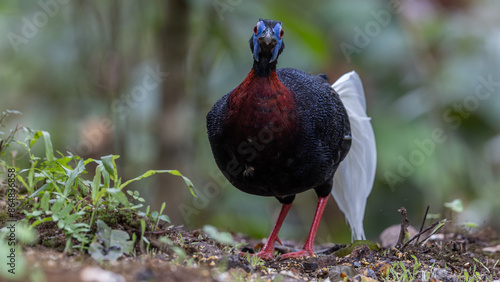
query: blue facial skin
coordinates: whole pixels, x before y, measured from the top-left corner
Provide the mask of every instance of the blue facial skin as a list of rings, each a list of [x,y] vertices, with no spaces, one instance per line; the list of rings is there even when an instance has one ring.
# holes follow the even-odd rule
[[[271,63],[277,59],[278,54],[279,50],[281,47],[282,43],[282,39],[280,35],[280,34],[282,27],[282,23],[278,23],[273,27],[272,32],[272,36],[276,41],[276,45],[273,47],[271,60],[268,62]],[[253,37],[253,45],[254,47],[253,54],[256,61],[259,61],[259,54],[261,50],[258,40],[258,39],[264,32],[267,29],[263,21],[259,21],[256,26],[257,30]]]
[[[277,43],[274,48],[272,52],[273,55],[270,61],[270,63],[276,60],[278,55],[279,49],[281,48],[282,40],[280,32],[281,32],[282,26],[280,23],[277,23],[273,29],[273,36],[277,39]]]

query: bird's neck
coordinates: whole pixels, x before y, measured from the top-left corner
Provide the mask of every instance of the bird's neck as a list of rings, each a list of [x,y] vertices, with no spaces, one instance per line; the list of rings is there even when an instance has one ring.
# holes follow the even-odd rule
[[[253,68],[252,68],[256,76],[257,75],[263,77],[267,77],[271,75],[271,73],[276,71],[277,61],[278,60],[272,61],[274,62],[269,63],[270,58],[264,56],[258,61],[254,60]]]

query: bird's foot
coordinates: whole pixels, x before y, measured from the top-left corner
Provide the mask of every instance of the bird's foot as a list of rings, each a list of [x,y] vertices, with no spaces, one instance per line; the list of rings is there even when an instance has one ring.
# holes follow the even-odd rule
[[[240,252],[240,256],[247,257],[248,255],[252,257],[254,257],[256,256],[264,260],[273,260],[274,258],[274,251],[272,250],[268,250],[270,251],[261,251],[257,253],[253,254],[242,252]]]
[[[279,257],[282,259],[295,258],[299,258],[311,256],[315,256],[312,250],[308,250],[304,249],[303,250],[295,252],[285,253],[287,254],[283,254]]]

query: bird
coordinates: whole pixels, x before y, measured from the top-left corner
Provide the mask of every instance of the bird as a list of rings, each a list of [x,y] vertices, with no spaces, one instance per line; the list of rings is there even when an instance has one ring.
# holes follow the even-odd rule
[[[282,243],[277,235],[297,194],[312,189],[316,192],[318,199],[316,210],[310,231],[302,250],[281,255],[281,259],[314,256],[313,246],[320,221],[330,194],[334,195],[339,207],[344,213],[351,228],[353,240],[365,239],[363,220],[367,198],[373,186],[376,162],[375,138],[369,118],[366,114],[366,106],[363,88],[359,75],[353,71],[344,75],[332,86],[326,74],[314,75],[292,68],[277,68],[277,59],[285,48],[283,22],[267,19],[259,19],[253,30],[249,43],[253,58],[253,66],[242,82],[213,105],[206,118],[208,139],[217,166],[234,187],[244,192],[255,195],[275,197],[282,205],[278,218],[266,242],[259,252],[254,255],[266,260],[274,259],[274,242]]]

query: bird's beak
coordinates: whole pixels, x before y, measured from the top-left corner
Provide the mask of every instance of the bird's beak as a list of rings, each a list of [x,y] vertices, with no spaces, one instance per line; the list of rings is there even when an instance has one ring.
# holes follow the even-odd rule
[[[268,46],[273,47],[276,45],[277,41],[277,39],[273,32],[271,28],[266,28],[258,38],[259,45],[260,44],[264,48],[263,43]]]

